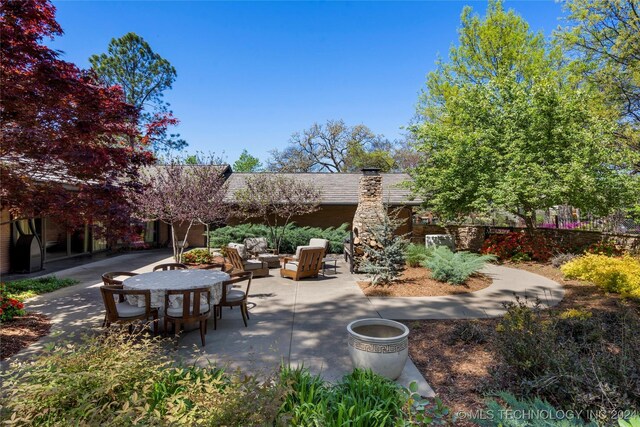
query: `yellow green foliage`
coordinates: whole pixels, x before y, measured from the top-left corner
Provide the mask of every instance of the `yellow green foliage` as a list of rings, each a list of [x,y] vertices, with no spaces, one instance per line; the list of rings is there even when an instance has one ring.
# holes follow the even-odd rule
[[[571,308],[564,311],[558,316],[562,319],[568,319],[587,320],[592,317],[592,312],[582,309]]]
[[[607,291],[617,293],[630,298],[640,300],[640,258],[627,255],[622,257],[609,257],[604,255],[588,254],[575,259],[563,265],[561,269],[567,278],[579,279],[589,281],[601,287]]]

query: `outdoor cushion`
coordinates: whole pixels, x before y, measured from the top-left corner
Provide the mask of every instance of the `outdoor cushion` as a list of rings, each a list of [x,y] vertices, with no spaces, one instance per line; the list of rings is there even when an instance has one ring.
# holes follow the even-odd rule
[[[247,250],[247,251],[258,254],[267,253],[268,251],[268,244],[266,238],[260,237],[254,238],[248,238],[244,240],[244,244]]]
[[[237,243],[230,243],[229,242],[228,247],[234,248],[238,251],[238,255],[244,260],[247,260],[249,257],[249,255],[245,246],[245,245]]]
[[[248,271],[260,269],[264,267],[263,262],[258,260],[248,260],[243,263],[245,272],[246,271]]]
[[[145,314],[146,310],[144,306],[143,307],[139,307],[135,305],[132,305],[126,302],[116,304],[116,309],[119,317],[123,318],[140,316]]]
[[[183,308],[181,305],[179,308],[175,307],[171,307],[166,309],[166,314],[173,317],[181,317],[183,313]],[[205,302],[201,302],[200,307],[200,313],[203,314],[209,311],[210,309],[209,305]],[[190,312],[192,312],[192,306]]]
[[[311,238],[309,242],[309,246],[314,247],[320,247],[325,249],[326,251],[329,242],[327,239],[317,238]]]
[[[244,299],[245,295],[245,292],[239,289],[232,289],[227,292],[226,296],[226,300],[229,302],[234,301],[238,301]]]
[[[298,263],[296,262],[288,262],[284,265],[284,269],[293,271],[297,271],[298,267]]]
[[[325,249],[325,247],[323,246],[314,246],[307,245],[303,246],[298,246],[296,250],[296,253],[295,258],[299,258],[301,250],[303,249],[310,248],[320,248]],[[313,238],[312,240],[314,240]],[[318,240],[320,240],[319,238]]]

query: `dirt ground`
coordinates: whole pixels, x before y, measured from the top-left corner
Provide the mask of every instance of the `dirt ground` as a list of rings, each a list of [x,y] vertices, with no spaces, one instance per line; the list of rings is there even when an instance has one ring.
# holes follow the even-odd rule
[[[457,285],[440,282],[431,278],[431,271],[422,267],[407,267],[403,272],[399,280],[389,285],[380,285],[372,286],[369,281],[357,282],[364,294],[368,296],[385,297],[409,297],[432,296],[441,296],[465,293],[477,291],[485,288],[491,285],[492,281],[489,277],[479,274],[472,275],[465,284]]]
[[[42,337],[48,334],[51,326],[50,320],[45,315],[34,313],[28,313],[24,316],[16,317],[10,321],[0,325],[0,360],[6,359],[26,347],[37,341]]]
[[[478,320],[430,320],[405,322],[410,329],[410,354],[413,361],[436,393],[450,409],[452,413],[459,411],[467,412],[483,408],[484,394],[491,391],[492,379],[492,371],[501,364],[500,356],[491,342],[499,319],[480,319]],[[560,270],[548,264],[532,263],[507,263],[505,266],[521,269],[545,276],[562,284],[566,292],[565,297],[561,303],[553,309],[563,311],[570,308],[581,308],[591,310],[614,310],[619,306],[620,296],[613,294],[608,294],[590,283],[574,280],[565,280]],[[471,331],[480,331],[487,341],[466,343],[453,339]],[[459,420],[455,424],[461,426],[474,425],[465,421]]]

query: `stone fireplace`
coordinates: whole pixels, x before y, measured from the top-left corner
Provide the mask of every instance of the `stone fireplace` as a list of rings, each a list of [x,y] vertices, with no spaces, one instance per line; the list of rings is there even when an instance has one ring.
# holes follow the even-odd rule
[[[374,236],[369,230],[371,226],[382,223],[385,213],[385,208],[383,202],[383,196],[382,177],[378,168],[364,168],[359,183],[359,196],[358,205],[352,222],[353,240],[353,263],[354,271],[358,271],[358,267],[360,262],[365,255],[364,246],[375,246],[379,245]]]

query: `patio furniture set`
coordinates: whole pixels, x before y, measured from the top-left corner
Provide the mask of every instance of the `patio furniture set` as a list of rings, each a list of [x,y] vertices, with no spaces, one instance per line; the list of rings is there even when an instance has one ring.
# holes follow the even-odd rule
[[[201,269],[189,269],[185,264],[171,263],[155,266],[152,272],[139,274],[130,272],[109,272],[102,275],[103,284],[100,288],[106,312],[102,327],[108,327],[113,323],[128,323],[131,331],[135,322],[150,322],[153,326],[153,333],[157,333],[160,317],[164,318],[164,332],[168,333],[170,325],[177,335],[186,324],[198,324],[203,347],[207,330],[207,321],[213,312],[214,328],[217,329],[217,320],[222,317],[222,307],[239,307],[246,328],[249,317],[247,302],[252,278],[269,276],[269,268],[280,267],[280,275],[297,281],[307,277],[316,277],[325,266],[333,261],[331,268],[335,268],[335,260],[324,258],[329,242],[323,239],[311,239],[310,244],[298,247],[295,256],[283,258],[281,266],[279,256],[268,252],[266,238],[246,239],[244,244],[230,244],[226,249],[226,255],[232,267],[231,271],[225,271],[226,264],[213,264]]]

